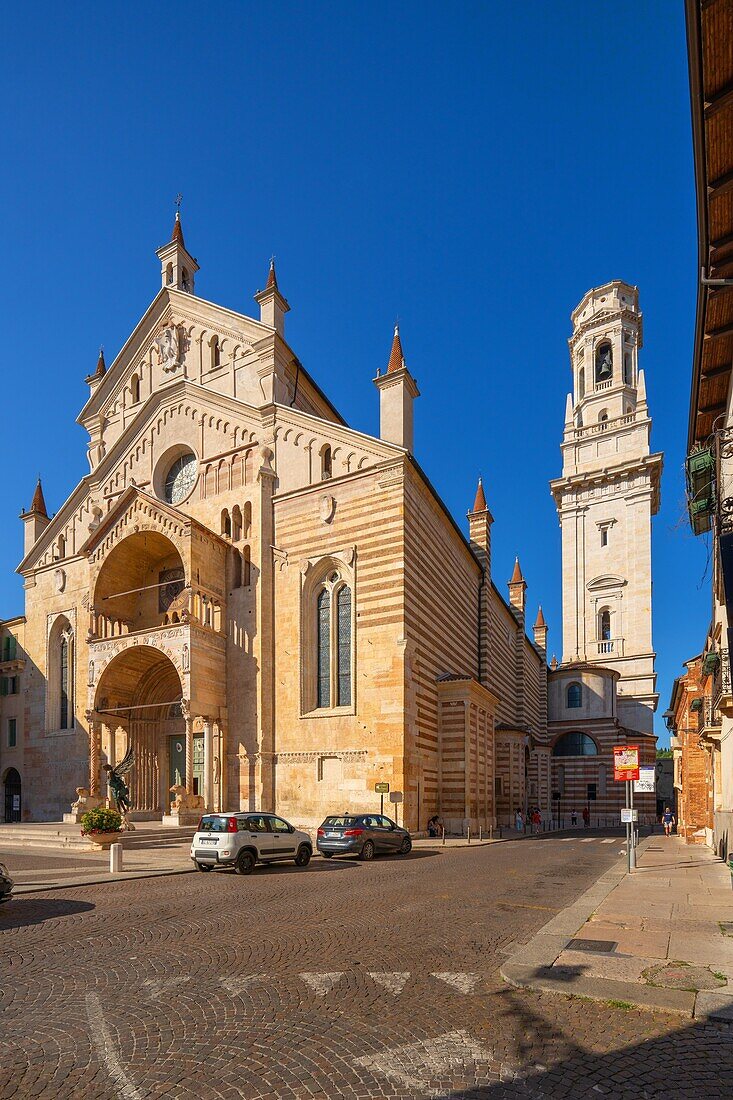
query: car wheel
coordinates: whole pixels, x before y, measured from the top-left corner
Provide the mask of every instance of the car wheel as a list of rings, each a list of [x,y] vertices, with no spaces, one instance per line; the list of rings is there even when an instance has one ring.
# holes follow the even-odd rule
[[[400,848],[400,854],[405,855],[411,851],[412,847],[412,842],[410,837],[406,836],[403,840],[402,844]]]
[[[364,861],[369,861],[373,859],[375,852],[373,841],[367,840],[363,846],[359,857]]]
[[[335,853],[329,852],[322,852],[321,854],[323,859],[332,859],[334,854]]]
[[[206,864],[195,861],[195,866],[197,871],[204,872],[208,872],[213,869],[213,865],[210,864]]]
[[[309,864],[311,857],[311,852],[307,845],[303,844],[299,849],[295,858],[295,864],[299,867],[305,867]]]
[[[248,875],[253,871],[256,861],[254,856],[250,851],[244,850],[239,853],[235,863],[235,869],[238,874],[243,875]]]

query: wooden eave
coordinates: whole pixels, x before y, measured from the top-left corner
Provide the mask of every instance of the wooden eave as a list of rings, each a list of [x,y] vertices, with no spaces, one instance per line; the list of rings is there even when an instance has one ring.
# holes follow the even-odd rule
[[[733,354],[733,285],[718,287],[706,285],[702,279],[733,279],[733,4],[728,0],[685,0],[697,212],[699,277],[688,433],[688,450],[709,438],[727,407]]]

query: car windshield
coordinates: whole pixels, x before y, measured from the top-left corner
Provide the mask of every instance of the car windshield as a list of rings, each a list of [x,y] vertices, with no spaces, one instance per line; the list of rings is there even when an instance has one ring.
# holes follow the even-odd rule
[[[206,815],[201,818],[199,827],[199,831],[208,832],[226,832],[227,828],[228,818],[216,815]]]
[[[330,816],[325,819],[322,827],[337,828],[351,827],[356,824],[357,818],[350,816]]]

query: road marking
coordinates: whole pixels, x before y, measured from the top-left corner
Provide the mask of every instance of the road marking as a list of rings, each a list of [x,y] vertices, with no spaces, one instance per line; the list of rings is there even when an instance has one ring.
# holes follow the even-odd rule
[[[306,972],[299,975],[310,987],[316,995],[322,997],[332,991],[346,972],[334,972],[316,973]]]
[[[590,843],[594,842],[597,838],[589,837],[587,838],[581,838],[580,841],[582,843]]]
[[[368,972],[371,978],[396,996],[402,993],[403,989],[410,976],[410,972]]]
[[[615,838],[606,838],[601,841],[602,844],[611,844],[615,843]]]
[[[86,994],[86,1005],[92,1040],[94,1046],[110,1077],[116,1086],[120,1097],[124,1100],[144,1100],[143,1095],[128,1078],[117,1055],[111,1033],[105,1019],[99,996],[93,992]]]
[[[465,1072],[470,1072],[473,1064],[491,1064],[491,1054],[463,1029],[432,1038],[394,1048],[375,1055],[370,1055],[353,1060],[353,1064],[362,1067],[375,1075],[380,1075],[408,1089],[427,1091],[433,1078],[445,1076],[451,1070],[459,1068]]]
[[[154,1000],[158,1000],[167,995],[174,989],[190,980],[190,976],[182,976],[162,980],[152,979],[145,980],[142,987],[147,987],[149,997]]]
[[[256,975],[227,977],[221,979],[221,986],[232,996],[236,996],[247,992],[251,985],[269,980],[268,979],[269,975],[265,974],[260,974]]]
[[[463,993],[468,994],[472,992],[480,977],[480,975],[473,973],[432,972],[432,976],[442,981]]]

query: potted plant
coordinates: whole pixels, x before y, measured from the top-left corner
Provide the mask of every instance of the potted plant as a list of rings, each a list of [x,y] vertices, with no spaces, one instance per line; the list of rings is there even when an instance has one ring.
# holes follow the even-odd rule
[[[122,820],[120,814],[115,810],[99,807],[86,812],[80,819],[82,836],[86,836],[95,849],[105,850],[122,836]]]

